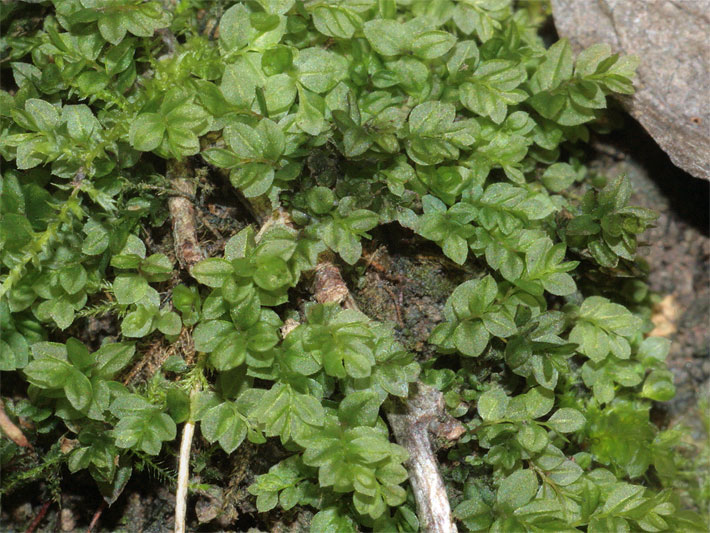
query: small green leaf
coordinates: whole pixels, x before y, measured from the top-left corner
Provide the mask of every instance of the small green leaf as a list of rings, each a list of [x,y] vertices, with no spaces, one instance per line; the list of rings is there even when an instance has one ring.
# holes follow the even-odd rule
[[[626,483],[618,483],[616,487],[609,495],[602,509],[602,513],[613,515],[621,514],[629,511],[643,504],[645,499],[643,495],[645,488],[639,485],[633,485]]]
[[[446,256],[456,263],[460,265],[464,264],[468,255],[468,242],[460,236],[455,234],[451,234],[444,238],[443,243],[442,250]]]
[[[80,264],[76,264],[74,265],[70,265],[62,269],[59,274],[59,280],[62,287],[68,294],[76,294],[85,287],[88,279],[87,273],[84,267]]]
[[[23,370],[29,382],[38,387],[48,389],[62,389],[72,371],[72,367],[66,361],[52,357],[42,357],[42,358],[31,361]]]
[[[310,527],[312,533],[354,533],[357,531],[355,523],[352,518],[348,515],[340,512],[339,508],[335,507],[329,507],[319,511],[314,515]]]
[[[223,402],[207,411],[200,423],[200,427],[203,435],[210,443],[218,441],[223,450],[229,454],[236,450],[243,441],[247,433],[247,426],[244,418],[239,412],[234,402]]]
[[[517,330],[515,323],[507,313],[503,311],[487,312],[482,317],[483,323],[488,331],[493,335],[502,338],[506,338],[514,335]]]
[[[574,279],[569,274],[562,272],[554,272],[546,275],[542,278],[544,288],[551,294],[559,296],[566,296],[575,293],[577,289]]]
[[[552,408],[554,404],[555,396],[552,391],[539,387],[534,387],[524,395],[525,399],[525,408],[530,418],[535,419],[539,418],[547,414]]]
[[[93,354],[96,361],[96,365],[92,375],[100,377],[104,379],[109,379],[126,366],[131,361],[135,354],[135,344],[126,342],[120,343],[110,343],[103,346]]]
[[[482,419],[486,421],[494,421],[503,419],[505,415],[508,404],[510,400],[503,390],[498,388],[494,388],[483,393],[479,399],[477,405],[478,412]]]
[[[228,333],[233,332],[235,328],[233,324],[224,320],[210,320],[208,321],[200,322],[193,332],[193,338],[195,345],[195,350],[203,352],[212,352]]]
[[[219,338],[220,342],[214,347],[210,356],[210,362],[218,371],[225,371],[240,366],[244,362],[246,355],[247,340],[245,334],[238,332],[233,332]]]
[[[460,99],[463,106],[481,116],[488,116],[497,124],[501,124],[506,118],[508,106],[519,103],[527,98],[527,94],[516,88],[526,80],[526,70],[521,66],[507,60],[495,59],[480,63],[470,80],[462,84],[459,89]]]
[[[146,275],[149,281],[154,282],[168,280],[173,270],[173,265],[167,256],[161,253],[157,253],[148,257],[140,263],[140,270],[142,274]]]
[[[219,258],[208,258],[198,263],[192,267],[191,272],[192,276],[199,282],[210,287],[222,287],[226,280],[234,274],[234,270],[232,264],[227,260]]]
[[[225,11],[219,23],[219,41],[221,45],[225,50],[230,51],[241,48],[247,45],[253,31],[249,23],[249,12],[243,4],[235,4]]]
[[[135,274],[119,274],[115,279],[113,283],[113,290],[119,304],[126,305],[136,303],[144,297],[148,289],[148,282],[142,276]]]
[[[132,448],[140,450],[150,455],[156,455],[161,451],[163,441],[170,441],[175,439],[177,430],[175,423],[167,414],[159,412],[157,409],[151,408],[142,411],[135,415],[126,416],[121,418],[113,431],[116,441],[116,445],[120,448]]]
[[[293,53],[291,47],[279,46],[265,51],[261,60],[261,67],[267,75],[272,76],[286,72],[293,65]]]
[[[324,214],[330,212],[334,205],[335,197],[331,189],[319,186],[313,188],[308,191],[306,197],[309,208],[316,214]]]
[[[542,183],[544,184],[546,188],[553,192],[560,192],[571,186],[577,178],[577,173],[572,166],[567,163],[554,163],[546,169],[541,178]]]
[[[103,228],[97,225],[89,227],[87,226],[87,234],[82,244],[82,253],[89,255],[99,255],[109,246],[109,233]]]
[[[59,113],[56,107],[44,100],[32,98],[25,101],[25,109],[34,121],[37,127],[38,131],[49,132],[55,128],[59,122]]]
[[[230,169],[235,167],[241,163],[242,158],[238,157],[234,152],[228,149],[220,148],[213,148],[202,151],[201,156],[210,164],[222,168],[226,168]]]
[[[101,126],[89,107],[83,104],[81,105],[66,105],[62,110],[62,119],[66,122],[69,135],[74,139],[80,141],[88,141],[94,133],[100,130]]]
[[[327,36],[336,37],[344,39],[350,39],[362,23],[358,15],[349,10],[345,7],[333,6],[319,6],[314,9],[312,13],[313,24],[318,31]]]
[[[182,329],[182,323],[177,313],[172,312],[168,312],[164,314],[157,320],[156,325],[157,329],[162,333],[166,335],[178,335]]]
[[[581,467],[575,462],[569,459],[564,461],[559,465],[549,472],[549,477],[552,482],[559,486],[567,486],[577,481],[584,473]]]
[[[455,507],[452,514],[458,519],[462,521],[464,525],[473,531],[484,531],[489,529],[493,521],[491,509],[481,498],[476,491],[473,496],[465,500]]]
[[[345,421],[353,426],[373,426],[378,418],[380,404],[380,400],[374,391],[370,390],[359,391],[348,394],[340,403],[338,408],[339,412],[339,419]]]
[[[547,433],[542,427],[536,424],[524,424],[517,434],[516,439],[524,449],[530,452],[537,453],[543,450],[547,445],[549,441]]]
[[[572,433],[581,430],[584,426],[586,422],[585,416],[576,409],[568,408],[563,408],[556,411],[547,422],[552,429],[561,433]]]
[[[592,45],[579,53],[575,63],[575,73],[577,76],[584,77],[590,76],[595,73],[600,64],[612,54],[611,47],[606,43],[600,43]]]
[[[670,339],[655,336],[645,338],[639,347],[637,358],[645,363],[659,361],[665,361],[670,349],[671,343]]]
[[[298,442],[301,436],[306,433],[311,426],[323,426],[325,412],[318,399],[308,394],[298,394],[288,385],[276,382],[270,390],[265,392],[260,401],[253,408],[248,415],[263,425],[267,436],[280,436],[283,443],[293,439]]]
[[[273,183],[275,173],[273,167],[269,165],[261,163],[249,163],[233,170],[230,174],[230,181],[232,185],[240,189],[246,198],[251,198],[266,194]]]
[[[426,60],[430,60],[440,57],[448,52],[453,47],[456,42],[456,37],[449,32],[437,30],[430,30],[419,34],[412,40],[412,50],[416,56]]]
[[[558,87],[561,83],[570,79],[572,75],[573,67],[573,60],[571,48],[567,39],[562,39],[551,46],[546,52],[542,63],[535,73],[531,81],[534,92],[545,91],[549,91]]]
[[[673,382],[673,376],[671,372],[666,370],[654,370],[645,379],[641,393],[641,396],[656,401],[663,402],[671,400],[675,395],[676,389]]]
[[[305,88],[316,93],[324,93],[330,90],[347,75],[347,62],[343,57],[332,52],[319,48],[312,47],[301,50],[293,63],[298,73],[298,80]]]
[[[264,150],[264,140],[256,129],[250,127],[245,124],[237,123],[225,128],[224,133],[225,140],[229,146],[237,156],[243,159],[257,159],[262,157]]]
[[[477,357],[484,351],[488,344],[490,339],[490,335],[481,321],[476,320],[474,321],[462,321],[455,327],[453,340],[456,347],[462,354],[471,357]]]
[[[136,118],[131,124],[129,132],[129,140],[131,144],[136,150],[144,151],[152,151],[159,147],[162,141],[166,131],[166,126],[162,117],[156,113],[143,113]]]
[[[92,385],[88,378],[81,372],[77,370],[72,370],[68,375],[64,386],[64,390],[68,400],[74,408],[80,411],[84,410],[90,404],[92,397]]]
[[[394,20],[384,19],[375,19],[365,23],[363,28],[365,36],[375,51],[380,54],[386,56],[391,56],[398,55],[407,49],[409,40],[406,28],[403,24]]]
[[[287,263],[282,259],[278,257],[269,257],[260,262],[253,278],[256,285],[261,288],[268,291],[274,291],[283,287],[292,285],[293,281],[293,277]]]
[[[497,501],[502,505],[513,510],[520,508],[531,500],[535,495],[538,489],[538,482],[536,474],[530,468],[516,471],[501,481],[497,494]]]
[[[137,309],[127,314],[124,318],[121,324],[121,331],[123,335],[127,337],[138,338],[146,336],[152,331],[153,327],[154,310],[141,305],[136,308]]]

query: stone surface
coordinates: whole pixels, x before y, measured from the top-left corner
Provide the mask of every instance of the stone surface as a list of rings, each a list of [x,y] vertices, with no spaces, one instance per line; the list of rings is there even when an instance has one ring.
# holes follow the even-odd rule
[[[636,55],[641,59],[636,84],[637,91],[634,95],[621,98],[622,104],[644,127],[675,164],[694,176],[710,180],[710,65],[710,0],[552,0],[553,15],[558,34],[569,39],[576,52],[598,42],[607,42],[616,52]]]

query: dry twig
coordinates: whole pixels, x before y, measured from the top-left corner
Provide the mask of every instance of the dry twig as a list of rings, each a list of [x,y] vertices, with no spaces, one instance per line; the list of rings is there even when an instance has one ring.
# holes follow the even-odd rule
[[[176,255],[181,266],[189,270],[197,263],[205,257],[197,237],[195,208],[190,198],[194,197],[195,191],[195,183],[188,178],[192,175],[192,170],[187,160],[171,160],[168,165],[168,176],[175,191],[181,194],[169,198],[169,207]],[[175,512],[175,533],[185,533],[186,529],[185,520],[186,514],[189,473],[190,454],[195,425],[193,421],[189,420],[184,424],[180,448],[178,477]]]
[[[195,183],[188,178],[192,175],[192,169],[187,159],[181,160],[169,160],[168,165],[167,176],[171,183],[172,187],[177,194],[168,200],[175,250],[178,261],[183,268],[189,269],[205,257],[199,242],[197,236],[195,207],[189,198],[193,198],[195,193]]]
[[[28,528],[27,527],[26,533],[34,533],[35,529],[37,528],[44,518],[52,502],[53,501],[48,501],[43,504],[38,514],[34,519]]]
[[[92,533],[93,529],[99,521],[100,517],[107,506],[107,503],[104,499],[94,514],[90,523],[87,529],[87,533]]]
[[[458,439],[465,430],[459,422],[446,414],[443,397],[439,390],[419,382],[414,385],[416,391],[394,409],[388,409],[387,418],[398,443],[408,451],[410,456],[406,465],[409,472],[409,478],[416,501],[421,530],[432,533],[452,533],[458,531],[452,517],[446,489],[438,469],[438,464],[431,443],[429,433],[434,431],[441,436],[450,440]]]

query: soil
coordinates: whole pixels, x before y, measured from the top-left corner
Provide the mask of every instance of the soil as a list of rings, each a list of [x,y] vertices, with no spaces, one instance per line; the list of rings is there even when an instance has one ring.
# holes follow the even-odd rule
[[[629,119],[624,128],[604,138],[594,139],[590,146],[589,165],[594,170],[612,177],[625,172],[634,184],[634,203],[660,212],[656,227],[644,234],[648,245],[640,250],[649,265],[648,284],[659,300],[654,314],[655,334],[670,336],[673,342],[668,360],[678,391],[675,398],[660,407],[665,424],[687,423],[694,428],[693,439],[697,442],[708,437],[702,431],[697,403],[710,389],[710,333],[707,322],[710,311],[710,242],[709,183],[693,178],[677,168],[638,124]],[[392,322],[401,342],[423,362],[434,354],[426,340],[433,327],[441,320],[444,301],[458,284],[480,272],[474,261],[462,268],[444,258],[437,247],[423,243],[412,234],[398,227],[380,228],[366,247],[364,259],[355,267],[343,271],[361,310],[374,319]],[[205,485],[189,501],[188,523],[191,531],[260,531],[291,532],[306,531],[311,515],[309,511],[274,512],[257,517],[253,498],[245,490],[256,475],[263,473],[285,452],[274,444],[258,452],[248,444],[230,457],[196,437],[194,451],[197,477],[194,481]],[[164,472],[149,468],[134,473],[119,500],[103,511],[93,532],[158,533],[171,531],[174,507],[174,459],[169,457],[159,466]],[[85,531],[95,513],[100,510],[102,501],[89,475],[65,476],[60,487],[62,509],[53,502],[35,531]],[[243,209],[230,194],[216,190],[197,200],[199,239],[210,255],[221,254],[225,241],[248,223]],[[3,498],[0,530],[10,532],[25,531],[48,500],[46,487],[30,486]],[[95,343],[105,336],[117,334],[116,324],[104,317],[88,318],[81,334]],[[150,346],[156,354],[130,377],[137,382],[148,381],[166,355],[167,346]],[[150,250],[173,256],[171,232],[154,230]],[[304,300],[307,293],[296,291],[295,298]],[[230,484],[224,486],[225,472]]]

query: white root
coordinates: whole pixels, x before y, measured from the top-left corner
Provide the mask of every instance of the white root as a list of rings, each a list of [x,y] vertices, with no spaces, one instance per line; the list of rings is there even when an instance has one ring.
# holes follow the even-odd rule
[[[187,505],[188,486],[190,474],[190,455],[195,426],[194,422],[188,420],[184,425],[182,435],[179,456],[179,461],[176,497],[175,514],[175,522],[174,533],[186,533],[186,526],[185,521],[186,517]]]

